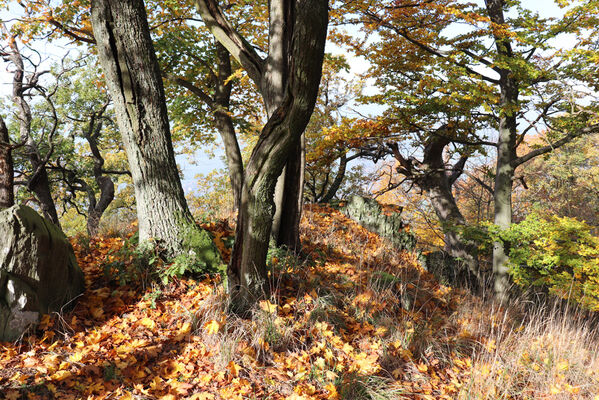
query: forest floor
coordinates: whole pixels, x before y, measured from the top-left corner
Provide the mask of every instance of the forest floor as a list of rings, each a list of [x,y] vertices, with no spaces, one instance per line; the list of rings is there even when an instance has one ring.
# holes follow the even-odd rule
[[[272,298],[258,302],[249,319],[241,319],[227,313],[226,297],[218,276],[201,280],[177,279],[165,286],[149,277],[126,250],[128,239],[113,237],[73,242],[78,259],[86,277],[87,289],[72,311],[44,316],[39,329],[16,343],[0,343],[0,398],[22,399],[371,399],[599,399],[599,354],[594,330],[572,316],[539,309],[525,317],[482,300],[464,291],[444,286],[422,268],[415,254],[394,251],[378,237],[331,208],[307,207],[302,224],[303,255],[300,259],[278,252],[270,254]],[[205,226],[214,233],[216,245],[228,256],[225,244],[233,234],[224,222]]]

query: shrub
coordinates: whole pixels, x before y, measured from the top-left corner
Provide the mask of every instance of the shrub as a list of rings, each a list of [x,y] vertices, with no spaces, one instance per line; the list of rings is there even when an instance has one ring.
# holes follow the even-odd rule
[[[490,228],[491,237],[498,238],[504,242],[509,250],[510,262],[510,272],[515,283],[523,287],[535,286],[545,288],[551,293],[565,299],[571,299],[594,311],[599,310],[599,238],[592,235],[590,225],[572,218],[562,217],[542,218],[536,214],[531,214],[523,221],[504,231],[500,231],[494,227]]]

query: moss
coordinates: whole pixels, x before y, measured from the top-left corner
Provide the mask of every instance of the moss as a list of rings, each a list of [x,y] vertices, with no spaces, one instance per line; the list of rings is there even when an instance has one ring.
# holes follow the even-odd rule
[[[186,274],[196,275],[213,274],[217,273],[225,276],[226,268],[209,232],[201,228],[193,222],[187,222],[182,219],[181,223],[183,226],[181,230],[183,232],[182,241],[183,252],[174,258],[173,262],[166,268],[162,271],[161,276],[163,282],[167,282],[171,277],[176,276],[180,277]]]

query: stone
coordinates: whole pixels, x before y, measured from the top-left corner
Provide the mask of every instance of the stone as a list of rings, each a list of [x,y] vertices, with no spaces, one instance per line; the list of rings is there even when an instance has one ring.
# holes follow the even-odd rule
[[[402,220],[400,207],[382,206],[374,199],[360,196],[352,196],[341,209],[348,217],[372,232],[378,234],[389,241],[395,249],[411,251],[415,248],[416,241],[415,236],[408,231]]]
[[[23,205],[16,205],[0,212],[0,341],[13,341],[19,339],[28,328],[37,324],[42,314],[65,310],[72,306],[74,301],[85,289],[84,275],[78,265],[71,245],[62,231],[31,208]]]

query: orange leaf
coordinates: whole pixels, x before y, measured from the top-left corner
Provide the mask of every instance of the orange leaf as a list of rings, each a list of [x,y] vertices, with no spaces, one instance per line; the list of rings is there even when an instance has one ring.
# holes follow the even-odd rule
[[[232,375],[236,377],[238,377],[239,376],[240,366],[235,363],[235,362],[231,360],[228,365],[228,368]]]

